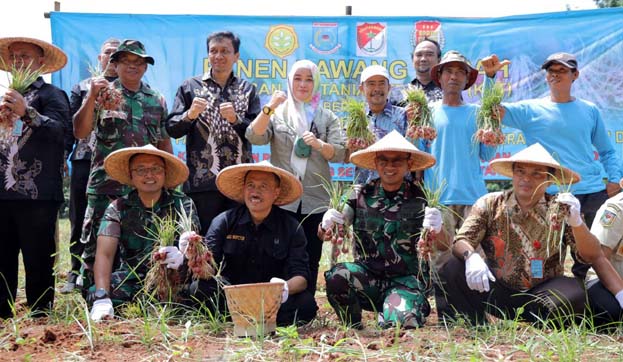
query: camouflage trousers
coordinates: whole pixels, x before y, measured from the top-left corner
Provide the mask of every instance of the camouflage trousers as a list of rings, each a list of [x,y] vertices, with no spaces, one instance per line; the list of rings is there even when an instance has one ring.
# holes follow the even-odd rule
[[[85,214],[80,242],[84,244],[84,250],[81,257],[83,265],[80,273],[82,279],[83,293],[89,289],[94,283],[92,270],[95,258],[97,242],[97,235],[101,221],[107,208],[111,202],[115,200],[118,196],[112,195],[101,195],[87,194],[87,208]],[[118,266],[117,258],[115,258],[115,264],[113,268]]]
[[[379,278],[371,274],[361,263],[355,262],[338,264],[324,274],[325,276],[327,297],[330,303],[343,323],[355,327],[361,327],[361,320],[362,310],[382,312],[386,327],[397,325],[414,328],[423,326],[430,312],[430,308],[423,285],[415,276],[409,276],[389,278]]]

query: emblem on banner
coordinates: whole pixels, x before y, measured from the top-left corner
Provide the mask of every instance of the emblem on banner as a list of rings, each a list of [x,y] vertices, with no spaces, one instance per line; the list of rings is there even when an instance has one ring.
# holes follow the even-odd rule
[[[366,56],[385,57],[387,54],[386,23],[357,23],[356,33],[357,37],[357,47],[356,56]]]
[[[313,37],[312,42],[309,46],[314,52],[322,54],[333,54],[342,46],[338,41],[338,23],[312,23],[312,33]]]
[[[445,43],[445,37],[442,28],[441,22],[437,21],[429,20],[424,21],[419,21],[414,24],[412,35],[411,44],[413,49],[421,41],[426,38],[428,38],[437,41],[439,44],[441,49],[443,50]]]
[[[283,58],[290,55],[299,47],[298,38],[293,26],[285,25],[277,25],[275,26],[271,26],[265,38],[265,46],[269,51],[272,54],[278,57]]]

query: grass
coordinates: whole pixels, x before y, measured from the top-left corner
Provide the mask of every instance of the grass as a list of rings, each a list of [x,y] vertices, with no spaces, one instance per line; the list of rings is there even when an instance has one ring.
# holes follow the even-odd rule
[[[87,318],[86,306],[78,294],[56,295],[55,309],[49,318],[42,320],[33,319],[23,312],[23,278],[17,300],[19,313],[18,317],[4,321],[0,333],[0,360],[37,361],[41,360],[98,361],[113,360],[136,361],[203,361],[207,360],[252,361],[515,361],[623,361],[623,328],[609,334],[596,333],[591,327],[581,323],[571,328],[561,329],[549,324],[540,328],[515,320],[497,320],[486,326],[472,327],[460,322],[454,325],[438,324],[432,315],[425,327],[417,330],[377,329],[375,314],[364,313],[365,330],[357,331],[340,326],[324,295],[324,286],[319,286],[317,299],[320,310],[317,319],[304,328],[280,327],[274,335],[254,339],[233,337],[231,323],[223,321],[218,315],[210,317],[191,311],[176,313],[166,306],[146,303],[134,303],[115,311],[119,319],[91,325]],[[60,224],[61,243],[57,270],[63,275],[70,263],[67,249],[68,222],[65,218]],[[325,243],[321,271],[328,268],[330,243]],[[58,336],[55,342],[43,342],[44,330],[50,330]]]

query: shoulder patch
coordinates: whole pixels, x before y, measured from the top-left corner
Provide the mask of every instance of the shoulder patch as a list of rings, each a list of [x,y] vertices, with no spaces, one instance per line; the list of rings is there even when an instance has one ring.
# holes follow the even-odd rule
[[[610,227],[616,219],[618,215],[616,211],[612,210],[610,204],[604,211],[600,218],[600,224],[604,227]]]

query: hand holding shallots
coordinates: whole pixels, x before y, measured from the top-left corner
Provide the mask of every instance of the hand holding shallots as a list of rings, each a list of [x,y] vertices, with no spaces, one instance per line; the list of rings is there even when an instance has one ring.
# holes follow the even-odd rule
[[[192,231],[185,231],[180,237],[179,243],[180,249],[188,261],[188,265],[193,275],[193,279],[208,279],[215,275],[215,268],[216,266],[212,254],[203,242],[203,237]]]

